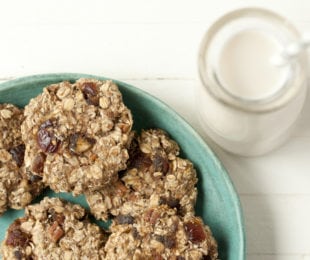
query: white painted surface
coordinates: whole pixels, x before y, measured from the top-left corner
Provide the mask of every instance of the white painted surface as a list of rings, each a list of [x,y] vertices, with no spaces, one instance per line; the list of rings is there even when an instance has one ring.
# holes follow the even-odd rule
[[[193,127],[203,134],[195,116],[194,90],[198,83],[196,60],[199,43],[210,22],[227,11],[238,7],[255,6],[265,7],[280,12],[293,22],[301,29],[310,31],[310,2],[306,0],[260,0],[250,0],[246,1],[224,0],[213,1],[201,0],[187,1],[173,0],[169,1],[159,0],[105,1],[101,0],[93,1],[72,0],[68,1],[29,1],[2,1],[0,5],[0,77],[2,81],[20,76],[38,73],[61,72],[82,72],[108,76],[123,80],[147,91],[163,100],[190,122]],[[282,147],[273,153],[257,158],[242,158],[231,155],[214,146],[216,152],[229,172],[239,194],[243,207],[247,232],[248,252],[248,259],[253,260],[263,259],[270,260],[310,260],[310,120],[308,112],[310,108],[310,95],[308,95],[307,104],[292,138]]]

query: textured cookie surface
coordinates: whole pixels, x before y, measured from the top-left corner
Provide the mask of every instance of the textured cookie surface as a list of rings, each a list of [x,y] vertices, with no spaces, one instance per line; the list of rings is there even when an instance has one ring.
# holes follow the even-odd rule
[[[218,255],[217,250],[217,245],[210,231],[209,227],[205,226],[200,218],[189,214],[183,217],[178,216],[175,210],[170,208],[166,205],[156,207],[147,209],[139,217],[133,218],[128,215],[119,215],[112,225],[111,229],[112,233],[109,238],[105,246],[106,254],[106,259],[112,260],[117,259],[121,260],[130,259],[161,259],[159,260],[167,259],[188,260],[207,259],[216,260]]]
[[[142,131],[141,135],[132,141],[129,151],[130,157],[127,170],[121,173],[120,179],[107,188],[97,192],[89,193],[86,196],[92,212],[96,218],[106,220],[109,214],[115,215],[122,214],[129,214],[133,216],[139,215],[142,210],[147,207],[165,204],[172,208],[176,208],[181,216],[194,211],[194,207],[197,195],[197,190],[195,186],[197,182],[196,172],[191,162],[187,160],[177,157],[179,150],[178,145],[163,131],[159,129],[150,129],[152,130]]]
[[[56,198],[46,198],[39,203],[26,207],[25,217],[15,220],[6,233],[5,239],[2,244],[1,252],[4,260],[9,259],[102,259],[105,257],[104,248],[107,236],[98,226],[89,222],[85,210],[78,205],[74,205]]]
[[[26,173],[24,165],[24,156],[25,146],[22,140],[20,127],[22,122],[24,119],[23,111],[10,104],[0,104],[0,215],[9,207],[17,209],[23,208],[30,203],[33,198],[40,193],[43,187],[40,177],[33,175],[30,173]]]
[[[128,138],[132,125],[132,117],[128,108],[124,105],[121,94],[117,86],[112,81],[101,81],[93,79],[79,79],[75,83],[63,82],[46,87],[40,95],[33,99],[25,108],[25,120],[22,126],[22,136],[26,145],[25,158],[26,169],[41,175],[44,182],[57,192],[71,192],[75,195],[81,194],[87,191],[93,191],[103,188],[116,178],[117,172],[125,168],[128,157],[126,146],[128,142]]]

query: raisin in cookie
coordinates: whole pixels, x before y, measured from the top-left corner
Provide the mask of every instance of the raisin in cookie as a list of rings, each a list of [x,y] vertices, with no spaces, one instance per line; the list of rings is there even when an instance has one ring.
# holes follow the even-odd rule
[[[10,259],[104,259],[104,247],[107,237],[104,231],[96,225],[89,222],[86,212],[81,206],[72,204],[68,202],[63,201],[58,198],[49,198],[45,197],[40,203],[26,207],[25,216],[14,221],[9,228],[7,232],[1,249],[3,260]]]
[[[124,105],[121,94],[116,84],[111,81],[101,81],[93,79],[79,79],[75,83],[63,82],[46,87],[40,95],[30,101],[29,105],[25,106],[25,120],[22,126],[22,136],[26,144],[25,163],[27,169],[42,176],[44,182],[57,192],[71,192],[75,195],[81,194],[87,191],[95,191],[106,186],[117,177],[117,172],[125,168],[128,157],[126,146],[129,140],[129,134],[133,123],[130,110]]]
[[[23,111],[10,104],[0,104],[0,215],[9,207],[16,209],[23,208],[31,202],[33,198],[39,194],[43,187],[40,177],[26,172],[23,162],[24,162],[24,156],[25,146],[22,140],[20,126],[24,118]]]
[[[122,214],[129,214],[133,216],[139,215],[141,211],[146,207],[164,204],[177,209],[180,216],[190,212],[194,212],[194,207],[197,195],[197,190],[195,186],[197,182],[196,172],[191,162],[187,160],[177,157],[179,152],[179,148],[176,142],[170,139],[168,135],[163,130],[157,129],[150,129],[152,130],[142,131],[140,136],[133,139],[129,152],[130,158],[128,162],[128,169],[120,174],[120,179],[105,189],[98,191],[85,194],[92,213],[96,218],[106,220],[109,214],[115,215]]]
[[[178,216],[175,210],[170,208],[166,205],[156,207],[147,209],[143,214],[136,218],[129,216],[120,215],[114,220],[111,229],[112,233],[109,238],[105,246],[106,256],[106,260],[112,260],[117,259],[121,260],[134,259],[182,259],[186,260],[209,259],[213,260],[217,259],[218,254],[217,249],[217,245],[208,226],[205,226],[201,219],[190,214],[183,217]]]

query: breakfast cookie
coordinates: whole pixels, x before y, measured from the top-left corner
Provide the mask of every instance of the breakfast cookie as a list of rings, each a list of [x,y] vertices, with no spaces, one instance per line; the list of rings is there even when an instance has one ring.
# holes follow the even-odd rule
[[[38,204],[31,205],[26,207],[25,217],[17,219],[11,224],[6,233],[5,239],[2,245],[1,252],[4,260],[9,259],[100,259],[104,259],[104,246],[107,239],[106,233],[96,225],[91,223],[87,218],[87,214],[81,206],[72,204],[68,202],[63,201],[58,198],[48,198],[46,197]]]
[[[170,139],[168,135],[163,130],[157,129],[150,129],[152,130],[143,131],[139,137],[134,138],[129,149],[129,156],[128,167],[126,171],[120,173],[120,178],[108,187],[99,191],[89,193],[85,194],[91,210],[96,218],[106,220],[109,214],[115,215],[122,214],[129,214],[133,216],[139,215],[145,207],[165,204],[178,210],[178,214],[183,215],[190,212],[194,212],[194,207],[197,195],[197,190],[195,186],[197,182],[196,172],[191,162],[187,160],[177,157],[179,152],[179,148],[176,142]]]
[[[217,259],[217,244],[208,226],[205,226],[202,220],[198,217],[188,214],[183,217],[178,216],[175,209],[171,209],[166,205],[163,205],[148,209],[136,219],[129,215],[119,215],[113,222],[111,229],[112,233],[109,238],[105,246],[106,256],[106,260],[112,260],[117,259],[121,260],[134,259],[138,260],[147,259],[168,259],[187,260],[208,259],[213,260]]]
[[[72,192],[75,196],[88,191],[94,191],[105,187],[115,179],[118,171],[125,169],[128,158],[127,146],[129,141],[129,134],[133,123],[130,110],[124,105],[121,94],[116,84],[111,81],[101,81],[94,79],[79,79],[75,83],[65,82],[50,85],[44,89],[42,94],[31,100],[25,108],[25,120],[22,126],[22,136],[26,145],[25,158],[26,169],[42,176],[44,182],[53,190],[57,192]]]
[[[16,209],[23,208],[31,202],[33,198],[39,194],[43,187],[40,177],[26,172],[23,162],[24,162],[24,156],[25,146],[22,140],[20,126],[24,118],[23,111],[11,104],[0,104],[0,216],[9,207]]]

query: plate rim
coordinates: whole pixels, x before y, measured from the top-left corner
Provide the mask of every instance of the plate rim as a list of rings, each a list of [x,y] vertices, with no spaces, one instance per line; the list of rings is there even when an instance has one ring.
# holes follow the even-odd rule
[[[223,179],[232,197],[233,204],[237,210],[235,212],[239,227],[238,231],[239,231],[238,237],[240,238],[240,246],[239,253],[240,259],[245,260],[246,258],[246,238],[243,212],[239,196],[233,183],[232,180],[223,164],[205,141],[197,132],[187,121],[183,116],[179,114],[172,108],[167,104],[151,94],[141,89],[134,86],[123,81],[108,77],[90,74],[80,73],[70,73],[52,73],[36,74],[25,76],[19,77],[0,83],[1,90],[8,89],[15,86],[19,84],[23,84],[26,82],[33,82],[37,81],[48,80],[52,81],[56,79],[56,81],[61,81],[72,78],[77,79],[82,77],[89,78],[94,78],[104,80],[111,80],[118,84],[122,86],[127,87],[139,94],[141,94],[154,102],[158,105],[165,109],[169,110],[172,116],[182,123],[186,130],[190,132],[199,143],[203,149],[207,151],[215,165],[221,173]]]

